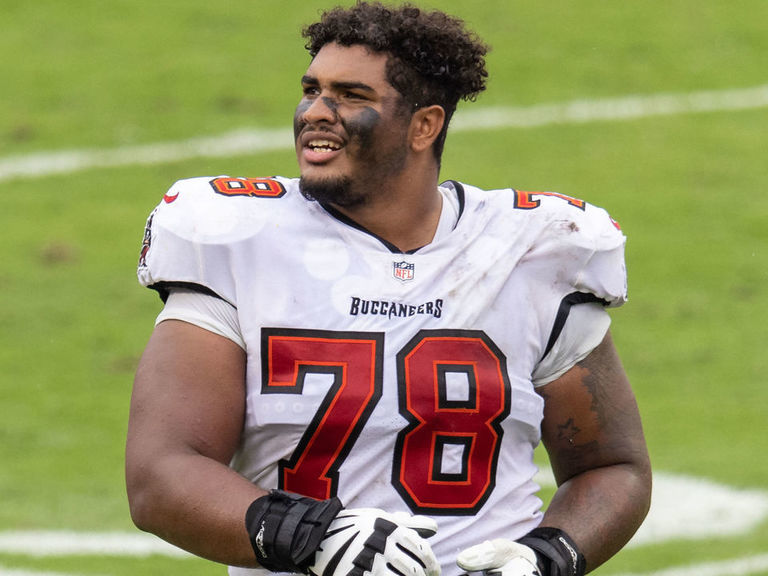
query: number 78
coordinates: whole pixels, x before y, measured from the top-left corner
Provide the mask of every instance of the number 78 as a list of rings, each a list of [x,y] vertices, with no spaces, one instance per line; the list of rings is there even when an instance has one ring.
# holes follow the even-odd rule
[[[392,484],[413,512],[464,515],[475,514],[493,490],[502,434],[501,423],[509,413],[510,388],[504,355],[483,331],[421,330],[395,356],[399,412],[409,423],[398,431],[393,456]],[[264,328],[262,332],[262,394],[302,394],[305,376],[310,373],[331,374],[333,382],[290,458],[279,461],[279,488],[319,499],[325,499],[337,494],[340,467],[350,453],[383,393],[384,334],[379,332],[338,332]],[[443,456],[448,451],[461,454],[459,468],[444,469]],[[457,378],[466,383],[466,393],[457,398],[449,384]]]

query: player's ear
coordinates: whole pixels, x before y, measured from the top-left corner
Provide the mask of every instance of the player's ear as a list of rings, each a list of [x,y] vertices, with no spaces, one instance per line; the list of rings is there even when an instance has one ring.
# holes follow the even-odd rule
[[[412,149],[416,152],[421,152],[430,148],[438,137],[443,127],[445,120],[445,111],[440,105],[432,105],[423,108],[419,108],[412,116],[410,128],[410,141]]]

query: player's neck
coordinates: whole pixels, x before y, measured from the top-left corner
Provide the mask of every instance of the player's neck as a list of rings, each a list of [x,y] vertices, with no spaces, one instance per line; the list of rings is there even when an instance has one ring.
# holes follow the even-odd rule
[[[439,221],[442,208],[442,198],[437,186],[437,174],[416,182],[412,177],[406,182],[393,182],[388,194],[382,194],[363,206],[350,209],[335,207],[341,212],[367,230],[395,246],[402,252],[407,252],[429,244],[433,238]]]

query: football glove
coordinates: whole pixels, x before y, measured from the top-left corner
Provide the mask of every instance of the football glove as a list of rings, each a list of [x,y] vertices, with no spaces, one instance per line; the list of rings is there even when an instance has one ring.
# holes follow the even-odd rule
[[[563,531],[556,528],[538,527],[516,542],[504,539],[498,539],[468,548],[458,555],[457,564],[463,569],[469,571],[483,571],[485,575],[496,574],[503,576],[584,576],[586,569],[585,559],[571,538]]]
[[[337,498],[320,501],[277,490],[273,491],[251,503],[246,515],[246,525],[255,554],[262,567],[278,572],[300,572],[323,576],[362,576],[365,571],[372,576],[439,576],[439,566],[431,548],[424,538],[433,535],[438,527],[431,518],[403,513],[390,514],[377,509],[345,509]]]
[[[365,573],[375,576],[439,576],[440,568],[437,560],[425,538],[435,534],[437,526],[433,519],[423,516],[412,516],[403,512],[390,514],[378,509],[348,509],[340,512],[331,524],[317,551],[313,565],[309,569],[309,573],[318,576],[361,576]]]
[[[483,574],[497,574],[501,576],[542,576],[539,571],[535,552],[527,546],[507,539],[493,539],[463,550],[457,557],[457,565],[462,569],[468,572],[483,572]]]

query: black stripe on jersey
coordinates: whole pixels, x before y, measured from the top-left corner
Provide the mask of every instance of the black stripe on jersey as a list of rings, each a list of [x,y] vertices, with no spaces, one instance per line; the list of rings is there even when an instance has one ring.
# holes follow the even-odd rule
[[[458,216],[457,221],[457,225],[461,218],[465,208],[466,199],[465,198],[465,192],[463,186],[460,182],[453,180],[447,180],[441,186],[449,182],[456,191],[459,204]]]
[[[589,303],[599,303],[604,305],[608,305],[608,301],[602,299],[591,293],[575,292],[564,297],[561,301],[549,339],[545,350],[541,357],[542,360],[546,357],[553,347],[560,335],[568,317],[572,306],[575,305]]]
[[[417,248],[404,252],[396,246],[385,239],[370,231],[363,226],[356,222],[327,203],[319,202],[320,206],[336,219],[377,239],[392,253],[397,254],[414,254],[423,247]],[[449,180],[453,188],[456,190],[459,204],[459,208],[457,222],[461,219],[465,205],[465,192],[462,185],[458,181]]]
[[[391,253],[402,254],[403,252],[397,247],[383,238],[370,231],[355,221],[339,211],[329,204],[321,202],[319,202],[320,206],[336,219],[379,240]]]
[[[197,292],[215,297],[229,304],[235,308],[237,308],[234,303],[230,302],[206,286],[196,283],[177,281],[161,281],[148,286],[150,288],[157,291],[162,301],[165,303],[171,290],[175,288],[181,288]]]

